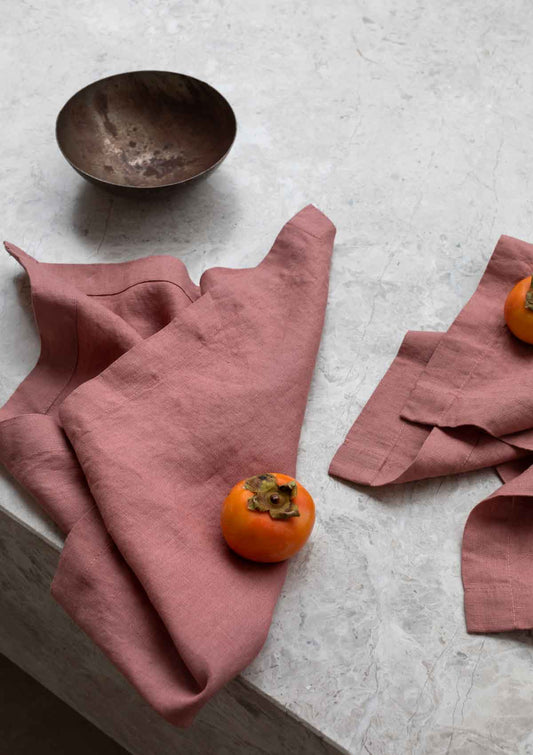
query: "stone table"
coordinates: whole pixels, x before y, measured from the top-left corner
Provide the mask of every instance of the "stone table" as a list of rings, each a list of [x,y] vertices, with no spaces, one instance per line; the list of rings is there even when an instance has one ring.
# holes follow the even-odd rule
[[[323,209],[338,227],[325,329],[301,439],[298,473],[318,502],[318,520],[312,543],[292,562],[266,647],[242,676],[209,705],[185,735],[159,722],[46,593],[61,544],[59,533],[7,474],[1,480],[3,586],[0,619],[0,649],[138,755],[180,753],[362,752],[377,755],[405,753],[532,754],[533,653],[530,633],[470,637],[464,629],[459,549],[463,526],[470,509],[499,484],[492,471],[374,490],[347,485],[326,475],[331,456],[393,357],[406,329],[446,329],[474,289],[500,233],[531,240],[533,209],[531,198],[532,47],[533,17],[526,3],[371,0],[277,0],[85,1],[35,3],[4,0],[1,55],[2,165],[0,172],[2,235],[46,262],[115,262],[162,252],[183,258],[194,280],[210,265],[249,266],[260,260],[283,223],[309,201]],[[111,73],[142,68],[178,70],[209,81],[232,102],[240,125],[236,143],[226,162],[209,179],[176,196],[149,202],[113,197],[83,182],[63,160],[54,142],[54,119],[63,102],[81,86]],[[3,402],[36,361],[40,344],[32,321],[27,280],[7,254],[0,259],[2,312],[0,398]],[[252,689],[257,699],[246,708],[242,688]]]

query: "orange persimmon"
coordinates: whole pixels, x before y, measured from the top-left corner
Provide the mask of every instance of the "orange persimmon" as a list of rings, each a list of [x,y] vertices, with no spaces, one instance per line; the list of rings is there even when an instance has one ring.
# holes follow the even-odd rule
[[[276,562],[288,559],[301,549],[311,533],[315,519],[315,509],[313,499],[306,489],[291,477],[280,473],[265,473],[241,481],[232,488],[223,504],[221,516],[222,533],[230,548],[244,558],[259,562]]]
[[[512,289],[507,297],[504,308],[504,315],[507,325],[513,334],[521,340],[533,345],[533,293],[532,276],[528,276],[517,283]]]

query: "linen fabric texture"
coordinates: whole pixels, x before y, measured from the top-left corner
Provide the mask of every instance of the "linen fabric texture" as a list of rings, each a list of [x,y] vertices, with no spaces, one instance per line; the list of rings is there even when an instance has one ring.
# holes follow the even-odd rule
[[[298,441],[323,324],[335,228],[326,216],[310,204],[285,224],[263,261],[252,269],[211,268],[195,286],[181,261],[165,254],[122,263],[94,264],[41,264],[10,243],[5,248],[29,273],[34,313],[42,344],[39,362],[0,411],[0,459],[65,533],[66,539],[52,587],[53,596],[160,714],[176,726],[188,726],[201,706],[255,657],[265,641],[287,568],[286,563],[267,565],[248,562],[229,551],[220,532],[220,511],[225,494],[238,480],[267,471],[295,474]]]
[[[462,575],[464,588],[467,631],[487,633],[533,628],[533,443],[533,346],[520,341],[507,329],[503,314],[505,299],[515,283],[533,272],[533,245],[502,235],[475,292],[446,333],[408,331],[394,361],[348,433],[329,466],[329,474],[369,486],[411,481],[495,466],[504,484],[471,512],[465,527],[462,546]]]

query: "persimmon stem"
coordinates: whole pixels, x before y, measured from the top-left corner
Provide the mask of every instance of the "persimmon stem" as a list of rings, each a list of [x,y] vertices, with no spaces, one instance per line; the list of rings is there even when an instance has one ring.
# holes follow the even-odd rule
[[[300,516],[299,509],[295,502],[297,495],[297,485],[295,481],[291,481],[285,484],[278,484],[276,477],[271,472],[246,479],[243,487],[254,494],[248,499],[247,508],[251,511],[268,512],[272,519],[284,520]]]
[[[533,311],[533,276],[531,277],[530,286],[525,297],[525,308]]]

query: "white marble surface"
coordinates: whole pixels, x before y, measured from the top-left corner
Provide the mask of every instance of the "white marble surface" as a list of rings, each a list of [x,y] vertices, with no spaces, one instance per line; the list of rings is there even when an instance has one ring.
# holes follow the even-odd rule
[[[114,0],[28,2],[3,0],[0,99],[2,134],[0,193],[2,235],[44,261],[117,261],[163,251],[183,258],[195,280],[210,265],[247,266],[259,260],[284,221],[309,201],[331,216],[338,229],[325,331],[302,436],[298,475],[317,499],[318,522],[311,545],[293,562],[266,647],[243,676],[352,753],[383,755],[409,753],[532,754],[533,643],[529,632],[489,637],[467,636],[464,627],[459,555],[463,524],[472,506],[499,484],[491,471],[370,492],[327,478],[331,456],[393,356],[406,329],[445,329],[473,290],[500,233],[533,239],[531,122],[533,115],[533,20],[528,3],[502,3],[495,0],[384,0],[380,3],[345,0],[236,0],[167,2]],[[113,198],[85,184],[64,161],[54,143],[54,117],[65,100],[81,86],[106,74],[141,68],[175,69],[210,81],[234,106],[240,126],[235,146],[221,169],[183,196],[145,203]],[[0,399],[5,399],[37,359],[38,345],[29,310],[27,285],[12,260],[1,257]],[[1,507],[57,545],[59,535],[7,477],[0,489]]]

